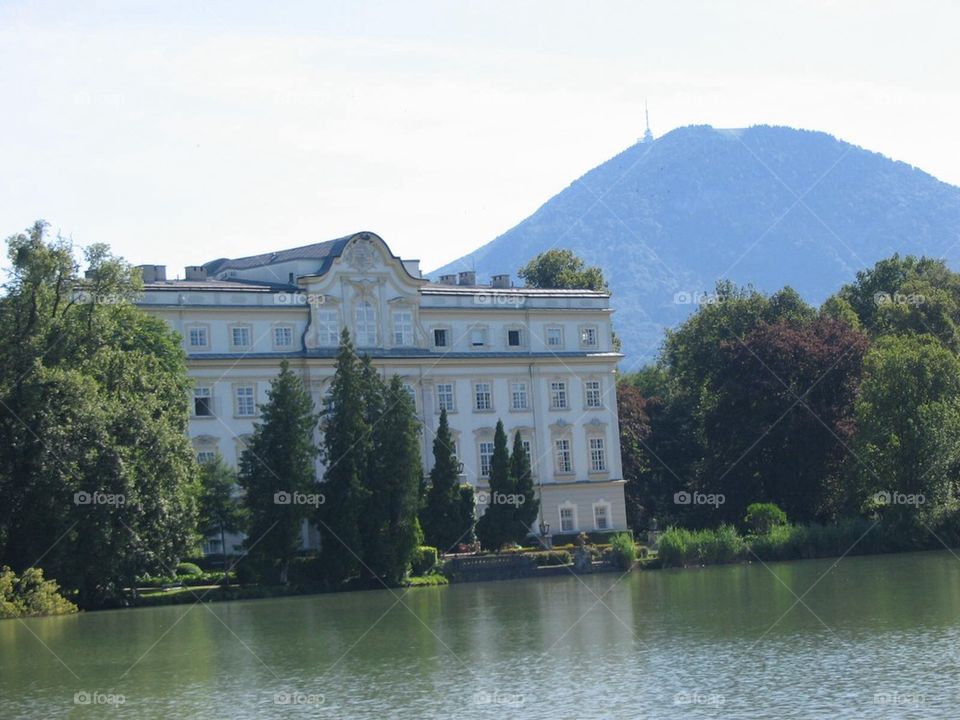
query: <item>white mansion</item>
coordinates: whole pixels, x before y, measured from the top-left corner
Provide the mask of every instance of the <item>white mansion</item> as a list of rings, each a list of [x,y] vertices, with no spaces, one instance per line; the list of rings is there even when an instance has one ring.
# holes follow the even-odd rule
[[[201,461],[218,452],[235,465],[282,358],[289,359],[320,408],[330,383],[341,329],[347,326],[359,353],[368,353],[386,378],[398,373],[407,384],[423,426],[422,449],[426,473],[432,464],[432,442],[441,409],[446,408],[462,468],[462,479],[483,492],[489,471],[495,423],[501,418],[511,440],[517,430],[527,445],[541,496],[541,521],[549,524],[551,534],[626,528],[614,374],[620,356],[613,348],[609,295],[587,290],[549,290],[512,287],[509,275],[494,275],[490,285],[478,286],[474,272],[465,272],[430,282],[422,277],[418,261],[398,259],[376,233],[362,232],[339,239],[245,258],[216,260],[186,269],[185,280],[167,280],[164,266],[141,266],[145,285],[140,307],[168,322],[182,337],[194,386],[189,434]],[[303,541],[310,547],[317,538],[307,529]],[[218,543],[211,543],[207,550],[219,553]]]

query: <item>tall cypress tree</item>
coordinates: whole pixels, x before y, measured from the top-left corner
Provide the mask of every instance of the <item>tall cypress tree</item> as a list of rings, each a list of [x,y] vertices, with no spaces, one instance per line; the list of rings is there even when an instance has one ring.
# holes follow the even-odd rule
[[[513,539],[518,542],[522,541],[529,533],[534,532],[532,526],[538,514],[539,508],[539,500],[536,496],[532,475],[530,459],[518,430],[515,434],[510,462],[511,466],[511,472],[515,485],[515,493],[517,497],[517,503],[514,509],[514,516]]]
[[[394,375],[386,389],[381,414],[374,427],[370,469],[367,481],[369,493],[364,516],[373,526],[364,535],[364,565],[387,584],[397,585],[404,577],[417,545],[417,511],[422,480],[422,467],[418,436],[419,429],[414,406],[400,378]]]
[[[289,563],[301,547],[301,529],[313,506],[311,498],[319,497],[320,489],[316,482],[315,461],[317,450],[313,436],[317,421],[312,400],[301,379],[290,369],[288,361],[283,360],[279,374],[271,383],[267,403],[261,407],[261,422],[255,424],[253,435],[241,455],[239,466],[239,482],[245,491],[245,503],[250,515],[246,544],[251,563],[262,581],[286,583]]]
[[[325,503],[320,506],[317,518],[321,533],[321,557],[326,582],[337,584],[358,574],[363,553],[360,519],[369,493],[362,480],[367,470],[371,451],[371,435],[364,399],[367,394],[365,375],[353,347],[348,331],[343,329],[330,394],[330,408],[324,422],[324,441],[322,456],[326,466],[324,490]]]
[[[433,444],[434,465],[430,473],[431,484],[426,494],[426,502],[420,515],[426,543],[437,548],[441,552],[450,551],[456,544],[471,541],[474,521],[472,491],[468,511],[463,510],[465,502],[461,497],[461,489],[459,483],[459,464],[454,451],[454,442],[449,426],[446,410],[442,409]]]
[[[508,501],[515,493],[515,484],[510,472],[510,459],[507,447],[507,438],[502,421],[498,420],[494,436],[494,442],[489,481],[489,499],[487,510],[477,523],[477,534],[483,547],[490,550],[499,550],[504,544],[513,539],[514,507]]]

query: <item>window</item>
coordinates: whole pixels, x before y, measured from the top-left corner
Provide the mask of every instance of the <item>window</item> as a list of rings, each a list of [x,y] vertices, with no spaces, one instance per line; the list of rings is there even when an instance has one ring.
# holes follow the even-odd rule
[[[436,387],[438,410],[445,410],[452,413],[455,409],[454,400],[454,387],[453,383],[438,383]]]
[[[487,333],[486,328],[473,328],[470,332],[470,342],[472,347],[484,347],[487,343]]]
[[[324,346],[336,346],[339,342],[339,314],[337,310],[317,310],[315,315],[317,324],[317,337],[319,345]]]
[[[545,340],[546,338],[546,345],[550,348],[560,348],[563,344],[563,332],[561,327],[548,327],[546,330]]]
[[[550,384],[550,405],[552,410],[562,410],[567,409],[568,405],[567,398],[567,386],[565,381],[552,381]]]
[[[333,412],[335,406],[332,389],[328,388],[324,393],[321,399],[322,410],[323,414],[328,415]]]
[[[197,462],[200,464],[205,464],[214,461],[216,455],[215,451],[211,450],[202,450],[197,452]]]
[[[194,415],[198,417],[213,417],[212,394],[211,387],[197,387],[193,389],[194,405]]]
[[[580,333],[580,341],[582,346],[587,347],[593,347],[597,346],[597,328],[592,326],[582,327]]]
[[[590,471],[595,473],[600,472],[606,472],[607,468],[606,463],[605,443],[603,437],[594,437],[589,439],[590,461]]]
[[[511,409],[517,411],[524,411],[529,409],[528,388],[526,382],[513,382],[510,387],[511,391]]]
[[[490,477],[494,446],[494,442],[484,441],[479,443],[480,467],[480,475],[483,477]]]
[[[361,347],[369,347],[377,345],[377,328],[376,313],[371,303],[367,302],[362,302],[356,306],[355,317],[355,332],[357,340],[357,345]]]
[[[597,380],[590,380],[585,382],[585,403],[587,408],[602,408],[601,382]]]
[[[293,329],[288,326],[280,326],[274,328],[273,333],[274,346],[277,348],[290,348],[293,344]]]
[[[529,440],[521,440],[521,443],[528,458],[532,461],[531,444]]]
[[[513,347],[520,347],[522,343],[521,340],[521,331],[517,329],[512,329],[507,331],[508,341],[508,346]]]
[[[437,347],[448,347],[448,329],[434,329],[434,345]]]
[[[565,438],[561,438],[554,441],[555,447],[555,458],[556,472],[561,473],[572,473],[572,462],[570,446],[570,440]]]
[[[393,342],[395,346],[409,346],[413,345],[413,316],[411,311],[398,311],[393,314],[394,339]]]
[[[567,506],[559,508],[560,522],[560,526],[561,532],[573,532],[576,528],[575,508]]]
[[[235,326],[231,328],[231,343],[234,348],[248,348],[251,344],[251,331],[249,327],[245,326]]]
[[[255,415],[255,388],[251,385],[245,385],[241,386],[237,386],[235,390],[236,408],[236,415],[240,417],[249,417]]]
[[[492,402],[492,387],[490,382],[481,382],[474,385],[474,408],[478,411],[488,411],[493,409]]]
[[[594,518],[594,525],[596,530],[605,530],[610,529],[609,514],[609,506],[605,503],[599,503],[593,506]]]
[[[206,327],[195,326],[190,328],[188,335],[190,348],[207,348],[209,343],[208,335],[208,331]]]

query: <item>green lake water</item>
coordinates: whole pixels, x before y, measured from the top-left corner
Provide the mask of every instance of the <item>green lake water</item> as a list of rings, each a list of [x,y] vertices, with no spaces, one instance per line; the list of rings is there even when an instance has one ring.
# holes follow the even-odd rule
[[[960,560],[948,552],[938,552],[783,563],[497,582],[391,592],[383,591],[91,613],[68,617],[0,621],[0,718],[255,718],[280,717],[381,718],[960,718]]]

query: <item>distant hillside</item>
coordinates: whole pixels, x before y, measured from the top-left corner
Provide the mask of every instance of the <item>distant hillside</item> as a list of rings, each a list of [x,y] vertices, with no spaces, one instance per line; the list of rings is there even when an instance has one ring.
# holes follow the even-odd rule
[[[677,129],[654,141],[635,145],[585,174],[518,225],[472,253],[430,274],[476,269],[481,279],[497,272],[514,272],[535,255],[552,247],[566,247],[604,270],[614,294],[615,324],[628,356],[624,367],[635,366],[655,354],[665,328],[675,326],[694,309],[693,296],[711,291],[720,277],[771,292],[789,283],[809,301],[817,304],[863,268],[894,252],[943,256],[955,268],[960,265],[960,190],[917,169],[818,132],[762,125],[744,130],[719,130],[705,125]]]

